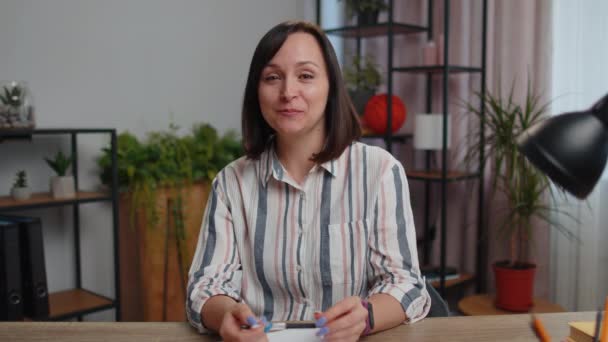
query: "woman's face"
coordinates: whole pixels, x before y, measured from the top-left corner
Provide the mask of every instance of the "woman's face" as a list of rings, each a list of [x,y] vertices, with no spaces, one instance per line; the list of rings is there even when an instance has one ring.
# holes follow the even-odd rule
[[[315,38],[308,33],[298,32],[289,35],[279,50],[262,71],[258,90],[259,102],[264,119],[276,132],[279,137],[286,138],[300,138],[318,135],[321,140],[325,138],[325,124],[324,115],[328,97],[329,83],[326,66],[321,49]]]

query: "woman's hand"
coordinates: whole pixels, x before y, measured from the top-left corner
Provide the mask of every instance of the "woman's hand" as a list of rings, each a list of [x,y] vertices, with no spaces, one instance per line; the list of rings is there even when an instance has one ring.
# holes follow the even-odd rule
[[[227,342],[238,341],[268,341],[267,337],[264,331],[264,324],[262,321],[255,318],[250,308],[245,304],[240,303],[236,305],[229,311],[224,314],[219,331],[219,335]],[[249,329],[244,329],[240,326],[249,326]]]
[[[315,313],[315,318],[320,329],[318,335],[324,335],[324,340],[331,341],[357,341],[367,326],[367,322],[368,312],[362,304],[360,297],[355,296],[348,297],[340,301],[323,313]]]

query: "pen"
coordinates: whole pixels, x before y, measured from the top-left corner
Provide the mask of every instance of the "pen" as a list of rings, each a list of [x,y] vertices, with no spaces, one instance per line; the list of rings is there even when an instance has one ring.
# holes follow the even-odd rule
[[[597,342],[599,341],[600,327],[601,323],[602,313],[601,307],[600,307],[597,312],[596,316],[595,327],[593,337],[593,342]]]
[[[604,315],[603,321],[601,335],[601,341],[606,342],[608,341],[608,295],[605,300],[603,317]]]
[[[595,335],[594,339],[597,341],[601,341],[604,342],[608,341],[608,295],[604,304],[604,318],[601,322],[602,329],[600,330],[600,318],[602,311],[601,307],[597,314],[598,316],[595,323]]]
[[[287,329],[300,329],[313,328],[317,328],[314,322],[273,322],[270,331],[279,331]]]
[[[532,325],[535,332],[541,342],[550,342],[550,337],[543,325],[541,321],[536,317],[533,314],[532,319],[533,317]]]
[[[268,322],[265,326],[264,332],[268,332],[281,331],[287,329],[300,329],[313,328],[317,328],[314,322],[309,322],[304,321],[300,322]],[[250,325],[242,325],[241,328],[244,329],[250,329]]]

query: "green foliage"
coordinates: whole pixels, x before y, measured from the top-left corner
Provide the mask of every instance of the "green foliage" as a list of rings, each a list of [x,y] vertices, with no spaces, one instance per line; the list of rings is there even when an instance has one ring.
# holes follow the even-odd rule
[[[15,181],[13,185],[13,188],[23,188],[27,187],[27,181],[26,172],[23,170],[21,170],[17,172]]]
[[[364,58],[359,55],[353,56],[351,65],[344,66],[343,71],[345,81],[349,90],[353,91],[360,90],[370,90],[375,91],[382,81],[382,77],[378,66],[375,64],[372,56],[368,55]]]
[[[533,92],[529,81],[523,106],[513,101],[513,85],[507,98],[502,98],[489,92],[484,95],[477,93],[477,98],[483,105],[485,114],[483,121],[485,139],[482,143],[480,131],[473,132],[474,142],[468,151],[465,159],[468,164],[479,159],[480,150],[484,150],[484,160],[490,167],[492,198],[499,192],[503,194],[507,200],[507,205],[500,209],[501,216],[498,221],[499,238],[509,241],[511,254],[510,265],[527,263],[527,246],[531,239],[535,221],[545,222],[556,228],[569,238],[576,238],[568,229],[553,219],[552,213],[564,213],[548,201],[555,199],[555,192],[550,185],[548,177],[535,168],[518,150],[516,140],[523,131],[542,120],[549,104],[541,104],[539,95]],[[480,107],[467,103],[466,107],[468,111],[482,120],[482,112]]]
[[[211,181],[221,169],[233,160],[243,155],[241,144],[235,133],[230,132],[220,137],[212,126],[205,124],[197,124],[192,128],[192,133],[181,137],[177,135],[178,126],[171,125],[167,131],[150,132],[145,140],[140,142],[135,136],[128,132],[120,133],[117,140],[117,153],[118,181],[120,190],[131,192],[132,208],[143,208],[147,222],[154,227],[158,222],[158,216],[155,206],[156,191],[161,187],[176,187],[178,195],[174,204],[179,206],[181,212],[180,188],[197,181]],[[111,147],[104,147],[102,156],[97,160],[101,171],[100,178],[104,184],[110,185],[112,177],[111,162]],[[183,225],[183,214],[173,215],[178,229]],[[135,215],[133,211],[130,218],[134,220]]]
[[[61,177],[66,175],[68,169],[73,161],[73,156],[66,157],[62,151],[58,151],[54,158],[55,159],[45,158],[45,160],[51,169],[55,171],[57,175]]]
[[[388,9],[388,7],[384,0],[345,0],[346,10],[347,17],[350,18],[360,13],[366,12],[377,11],[375,10],[382,11]]]
[[[5,86],[3,88],[3,92],[0,96],[0,101],[5,105],[17,108],[22,105],[22,100],[23,90],[20,86],[16,85],[11,87]]]

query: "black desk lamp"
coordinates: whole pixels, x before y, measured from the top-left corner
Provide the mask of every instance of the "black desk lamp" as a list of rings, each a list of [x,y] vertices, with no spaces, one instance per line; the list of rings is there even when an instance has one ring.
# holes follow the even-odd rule
[[[520,151],[528,158],[530,162],[547,175],[554,182],[572,194],[581,199],[587,197],[601,177],[608,155],[608,95],[605,95],[589,109],[584,111],[567,113],[552,117],[537,124],[524,131],[517,141]]]

